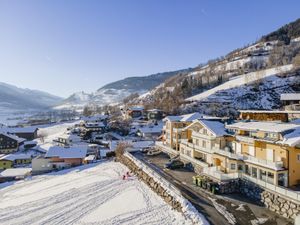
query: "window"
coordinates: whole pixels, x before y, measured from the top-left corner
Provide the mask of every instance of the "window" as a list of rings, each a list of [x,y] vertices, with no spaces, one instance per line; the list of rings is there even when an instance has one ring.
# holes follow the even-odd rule
[[[231,164],[230,166],[231,170],[236,170],[236,164],[232,163]]]
[[[267,177],[266,171],[260,169],[260,178],[259,176],[260,180],[266,181],[266,175]]]
[[[203,128],[203,134],[207,135],[207,129]]]
[[[202,147],[206,148],[206,141],[202,141]]]
[[[238,164],[238,169],[239,171],[243,171],[243,165],[242,164]]]
[[[274,150],[272,149],[266,149],[267,153],[266,151],[267,155],[267,160],[272,161],[273,163],[274,159]]]
[[[245,165],[245,172],[247,175],[251,175],[250,174],[249,166],[247,165]]]
[[[196,145],[199,146],[199,141],[200,140],[196,139]]]
[[[300,154],[297,154],[297,159],[299,163],[300,161]]]
[[[258,178],[257,177],[257,168],[253,167],[252,168],[252,177]]]

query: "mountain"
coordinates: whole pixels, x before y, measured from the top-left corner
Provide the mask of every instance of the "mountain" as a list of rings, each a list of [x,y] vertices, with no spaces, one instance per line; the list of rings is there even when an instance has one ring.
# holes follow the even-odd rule
[[[86,105],[94,105],[101,106],[109,104],[114,104],[120,102],[125,98],[132,94],[142,94],[150,90],[156,86],[163,82],[167,79],[177,74],[189,71],[189,69],[184,69],[186,70],[182,70],[160,73],[147,76],[135,77],[130,77],[114,82],[108,84],[100,88],[92,93],[79,92],[75,93],[55,106],[56,109],[69,108],[82,109]]]
[[[0,106],[1,110],[28,110],[26,109],[35,110],[44,109],[55,105],[62,100],[62,98],[52,95],[48,93],[36,90],[34,90],[19,88],[15,86],[0,82]]]
[[[295,72],[300,66],[300,18],[294,22],[290,23],[263,37],[256,42],[230,52],[226,55],[213,60],[209,60],[206,64],[201,64],[185,74],[179,74],[168,79],[153,89],[139,97],[132,100],[127,104],[135,105],[136,104],[143,105],[147,108],[159,108],[170,114],[179,114],[191,111],[201,111],[207,113],[212,112],[216,113],[225,112],[229,115],[229,110],[250,109],[274,109],[280,107],[280,103],[279,99],[280,93],[287,91],[300,91],[295,88],[298,84],[300,74]],[[287,76],[293,75],[296,79],[284,79],[279,76],[283,73]],[[279,88],[277,84],[284,84],[283,88]],[[209,107],[214,108],[218,110],[211,110]]]

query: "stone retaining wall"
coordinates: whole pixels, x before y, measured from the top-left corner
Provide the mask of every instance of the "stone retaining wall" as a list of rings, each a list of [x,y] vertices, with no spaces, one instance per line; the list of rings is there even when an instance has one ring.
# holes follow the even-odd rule
[[[126,166],[141,180],[145,183],[156,193],[164,199],[164,201],[168,203],[171,207],[179,212],[182,212],[182,207],[180,203],[181,202],[176,201],[172,195],[168,193],[168,191],[163,188],[160,183],[155,181],[152,177],[141,169],[130,159],[123,155],[117,158],[118,161],[122,163]]]
[[[245,180],[241,179],[243,180],[240,180],[240,192],[248,197],[253,199],[258,200],[263,204],[270,210],[286,218],[293,219],[297,218],[295,217],[300,214],[300,203],[286,198],[281,196],[280,194],[269,191],[263,189],[259,186],[249,181]]]

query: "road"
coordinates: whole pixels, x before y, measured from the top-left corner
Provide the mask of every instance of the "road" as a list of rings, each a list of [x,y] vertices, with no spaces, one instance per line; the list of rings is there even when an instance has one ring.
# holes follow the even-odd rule
[[[196,174],[188,169],[170,170],[164,169],[164,164],[170,159],[167,155],[163,153],[157,156],[148,156],[139,152],[138,152],[133,155],[157,172],[161,176],[177,187],[185,198],[189,200],[199,212],[203,214],[211,224],[219,225],[222,224],[226,225],[230,224],[223,214],[216,210],[216,209],[209,197],[217,200],[218,204],[225,206],[228,211],[236,218],[236,224],[245,225],[252,225],[256,220],[256,224],[260,224],[258,220],[264,218],[264,225],[289,225],[293,223],[281,217],[262,206],[238,194],[221,196],[219,195],[215,196],[197,187],[192,184],[192,177]],[[240,210],[240,206],[242,206],[242,210]]]

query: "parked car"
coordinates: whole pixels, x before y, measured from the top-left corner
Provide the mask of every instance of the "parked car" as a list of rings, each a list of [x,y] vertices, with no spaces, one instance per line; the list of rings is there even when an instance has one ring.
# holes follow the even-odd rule
[[[173,160],[171,161],[167,163],[166,163],[164,167],[170,169],[177,169],[182,168],[184,167],[184,163],[182,161],[178,160]]]
[[[150,149],[149,151],[148,149],[147,155],[150,156],[154,156],[159,154],[162,152],[158,149]]]

